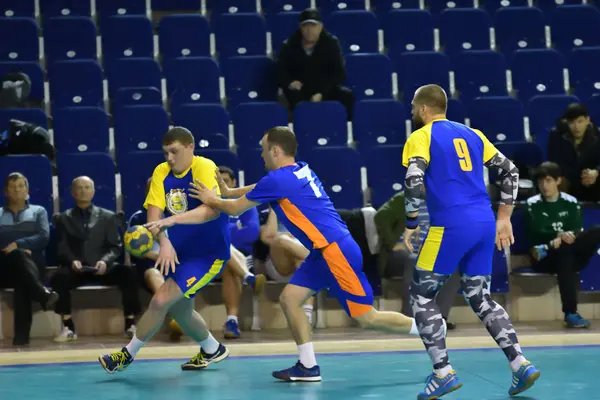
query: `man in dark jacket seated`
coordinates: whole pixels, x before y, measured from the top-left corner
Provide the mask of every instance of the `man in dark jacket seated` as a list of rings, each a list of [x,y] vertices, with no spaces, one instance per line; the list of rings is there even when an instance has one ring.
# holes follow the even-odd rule
[[[300,27],[283,45],[278,56],[278,80],[292,111],[300,101],[310,101],[314,102],[327,101],[338,101],[344,105],[348,115],[348,119],[352,119],[352,111],[355,98],[349,88],[341,86],[346,78],[346,74],[342,52],[338,39],[324,29],[321,17],[318,11],[314,9],[307,9],[300,14]]]

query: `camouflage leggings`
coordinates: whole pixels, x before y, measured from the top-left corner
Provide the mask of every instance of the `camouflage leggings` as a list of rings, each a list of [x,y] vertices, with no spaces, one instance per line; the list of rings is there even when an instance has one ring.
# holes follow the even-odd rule
[[[449,364],[445,341],[442,317],[438,306],[434,300],[437,294],[450,275],[442,275],[415,268],[413,279],[410,290],[410,301],[419,331],[420,335],[434,365],[434,369],[441,369]],[[504,352],[509,361],[512,361],[522,354],[520,346],[509,316],[505,310],[491,298],[490,291],[491,276],[473,276],[461,275],[461,285],[466,301],[484,324],[489,333]]]

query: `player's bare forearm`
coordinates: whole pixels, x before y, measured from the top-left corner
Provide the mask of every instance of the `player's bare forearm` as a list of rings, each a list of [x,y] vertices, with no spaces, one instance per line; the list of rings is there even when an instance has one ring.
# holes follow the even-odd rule
[[[506,158],[501,152],[497,152],[489,161],[485,163],[485,166],[489,168],[498,168],[500,171],[499,175],[500,181],[500,203],[501,205],[498,212],[498,217],[508,215],[509,218],[512,213],[512,208],[516,201],[518,192],[519,172],[518,168],[507,158]],[[501,206],[510,206],[510,208]]]
[[[406,228],[413,229],[416,227],[418,214],[421,202],[421,194],[423,190],[425,172],[428,166],[427,161],[420,157],[409,158],[409,161],[405,181],[405,207],[407,223]]]
[[[176,225],[195,224],[200,224],[209,222],[217,218],[220,213],[216,210],[204,204],[181,214],[178,214],[171,217]]]
[[[513,211],[514,207],[515,206],[511,205],[500,204],[498,210],[497,215],[497,219],[510,219]]]
[[[161,219],[163,211],[158,207],[149,204],[147,214],[147,222],[153,222]],[[164,232],[157,228],[150,228],[150,232],[151,232],[155,239],[159,243],[167,237]]]
[[[256,185],[252,184],[253,185],[249,185],[241,187],[235,188],[231,188],[229,189],[229,193],[230,197],[234,198],[238,198],[243,196],[245,195],[252,190],[253,190]]]
[[[244,196],[234,199],[223,199],[218,197],[214,197],[210,198],[206,204],[212,208],[223,212],[229,215],[236,216],[240,215],[249,209],[255,207],[260,204],[249,200]]]

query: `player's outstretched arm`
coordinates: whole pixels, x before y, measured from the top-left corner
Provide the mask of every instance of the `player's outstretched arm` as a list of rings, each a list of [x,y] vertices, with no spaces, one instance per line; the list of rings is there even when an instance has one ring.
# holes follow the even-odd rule
[[[206,187],[203,183],[196,179],[195,182],[191,184],[191,188],[189,189],[190,197],[200,200],[203,204],[212,208],[233,216],[238,216],[250,209],[259,205],[259,203],[248,200],[245,195],[235,199],[222,199],[212,190]]]
[[[212,221],[218,217],[220,212],[204,204],[201,205],[184,213],[171,216],[167,218],[157,220],[147,223],[145,226],[152,231],[157,230],[164,232],[164,230],[175,225],[196,224],[200,224]]]
[[[238,198],[239,198],[245,195],[252,190],[253,190],[256,185],[252,184],[253,185],[242,186],[244,187],[233,188],[229,189],[228,195],[223,197]]]

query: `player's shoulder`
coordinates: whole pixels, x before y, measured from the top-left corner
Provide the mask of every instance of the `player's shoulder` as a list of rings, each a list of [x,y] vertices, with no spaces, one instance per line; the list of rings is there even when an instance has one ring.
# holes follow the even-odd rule
[[[577,198],[571,195],[564,192],[560,192],[560,198],[570,203],[579,204],[579,202]]]
[[[212,160],[206,157],[202,156],[194,156],[194,158],[192,164],[192,168],[197,169],[195,168],[204,169],[210,169],[211,173],[216,170],[217,167],[215,162]]]
[[[171,169],[167,162],[163,162],[163,163],[158,164],[155,169],[153,175],[153,179],[163,179],[170,173]]]
[[[530,197],[526,200],[526,204],[529,206],[533,206],[534,205],[542,202],[542,198],[540,194],[538,194]]]

